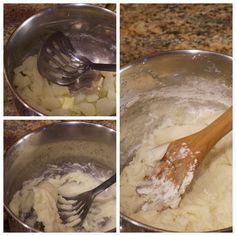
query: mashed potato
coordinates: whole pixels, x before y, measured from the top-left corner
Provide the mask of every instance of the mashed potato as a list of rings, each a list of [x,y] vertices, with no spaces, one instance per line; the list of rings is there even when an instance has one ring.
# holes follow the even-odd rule
[[[14,69],[14,79],[13,83],[18,93],[29,105],[46,115],[54,115],[58,116],[62,115],[71,115],[78,116],[82,115],[91,116],[108,116],[116,114],[116,84],[115,73],[109,72],[101,72],[104,79],[102,82],[101,91],[92,91],[88,92],[80,90],[72,94],[67,87],[54,84],[49,84],[47,80],[41,76],[37,69],[37,55],[31,56],[26,59],[21,66]]]
[[[83,171],[89,168],[95,169],[92,165],[84,166],[77,164],[68,163],[64,166],[51,166],[41,177],[29,180],[23,183],[23,188],[16,192],[10,203],[10,208],[16,216],[29,225],[41,231],[50,232],[70,232],[77,231],[77,228],[72,226],[76,225],[76,220],[71,223],[65,224],[62,221],[59,215],[57,207],[58,194],[69,197],[76,195],[94,188],[106,180],[111,175],[110,171],[104,171],[100,169],[95,176],[93,170],[93,175]],[[104,232],[115,228],[115,198],[115,185],[113,185],[106,190],[98,195],[95,199],[84,222],[80,231]]]
[[[217,114],[212,117],[207,116],[203,119],[199,119],[194,125],[174,125],[154,130],[142,144],[133,160],[123,170],[121,176],[121,211],[126,215],[138,221],[151,226],[166,230],[175,231],[208,231],[220,229],[232,226],[232,165],[231,134],[229,134],[217,143],[200,166],[190,189],[185,194],[179,206],[174,209],[169,208],[160,212],[153,207],[145,209],[142,207],[148,197],[146,196],[141,196],[136,193],[136,188],[142,181],[144,176],[152,170],[158,160],[160,160],[166,151],[168,145],[163,145],[158,149],[154,148],[159,145],[164,144],[198,131],[214,120],[220,114]]]

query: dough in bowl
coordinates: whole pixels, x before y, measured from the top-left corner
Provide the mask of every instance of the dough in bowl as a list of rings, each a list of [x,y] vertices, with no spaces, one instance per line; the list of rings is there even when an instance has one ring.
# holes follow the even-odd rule
[[[121,210],[124,214],[137,221],[153,227],[169,231],[211,231],[226,228],[232,226],[232,154],[231,145],[232,141],[230,133],[217,143],[207,156],[196,173],[190,189],[184,194],[180,204],[164,210],[160,212],[155,209],[155,204],[148,206],[145,205],[150,195],[141,196],[136,192],[136,188],[142,181],[144,176],[150,172],[158,161],[162,158],[168,146],[167,144],[174,140],[191,134],[200,130],[217,118],[220,113],[211,115],[207,113],[192,124],[187,124],[190,122],[183,122],[183,125],[170,122],[170,124],[165,127],[154,129],[151,135],[146,136],[133,159],[123,170],[121,174]],[[157,145],[163,145],[157,149]]]

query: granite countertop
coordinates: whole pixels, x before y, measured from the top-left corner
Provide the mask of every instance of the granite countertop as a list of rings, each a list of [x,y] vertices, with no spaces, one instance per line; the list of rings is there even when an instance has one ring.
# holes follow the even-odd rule
[[[16,30],[16,28],[28,18],[40,11],[56,4],[4,4],[4,44],[6,45],[7,42],[12,33]],[[11,116],[15,116],[19,115],[19,114],[16,109],[14,103],[14,97],[13,97],[9,88],[5,80],[4,81],[4,115]],[[96,5],[107,8],[111,10],[115,11],[115,4],[96,4]]]
[[[121,54],[121,65],[131,62],[136,59],[155,54],[160,51],[183,49],[198,49],[212,51],[230,55],[232,55],[232,4],[148,4],[123,4],[120,9],[121,19],[121,38],[121,44],[120,48]]]

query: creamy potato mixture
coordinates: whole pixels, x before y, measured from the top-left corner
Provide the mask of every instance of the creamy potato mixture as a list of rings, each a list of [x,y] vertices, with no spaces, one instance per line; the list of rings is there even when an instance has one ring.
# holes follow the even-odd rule
[[[90,116],[94,116],[98,115],[103,116],[108,116],[116,114],[116,84],[115,73],[111,72],[101,72],[103,79],[99,80],[99,86],[100,90],[96,89],[92,90],[79,90],[75,92],[71,92],[68,87],[62,86],[55,84],[49,84],[46,78],[43,78],[37,70],[37,55],[28,57],[19,67],[14,69],[14,79],[13,83],[18,93],[29,105],[46,115],[73,115],[78,116],[82,115]]]
[[[82,226],[80,229],[74,227],[78,221],[76,220],[69,223],[63,223],[58,213],[57,202],[59,195],[69,197],[73,196],[92,189],[99,185],[112,175],[111,171],[107,171],[100,169],[98,170],[94,165],[90,164],[83,166],[76,164],[67,163],[62,166],[50,166],[48,170],[44,172],[42,176],[34,179],[29,180],[23,183],[22,189],[16,192],[10,203],[10,208],[16,216],[29,225],[41,231],[50,232],[71,232],[79,230],[79,231],[104,232],[115,228],[115,198],[115,185],[113,185],[96,197]]]
[[[133,159],[123,170],[121,174],[121,211],[126,215],[138,221],[151,226],[166,230],[181,231],[207,231],[220,229],[232,226],[232,155],[231,142],[232,144],[231,134],[229,134],[219,141],[206,157],[196,173],[191,186],[183,196],[181,201],[174,202],[169,208],[159,211],[157,202],[155,200],[159,192],[156,188],[143,190],[142,194],[138,193],[137,187],[143,184],[143,180],[144,176],[149,175],[167,150],[168,144],[172,141],[191,134],[200,130],[209,124],[222,113],[216,113],[212,112],[206,112],[198,118],[193,117],[191,122],[184,120],[184,112],[178,119],[183,116],[183,122],[173,122],[177,117],[170,117],[166,126],[155,129],[149,135],[145,137],[142,143],[139,147]],[[170,187],[167,191],[173,191]]]

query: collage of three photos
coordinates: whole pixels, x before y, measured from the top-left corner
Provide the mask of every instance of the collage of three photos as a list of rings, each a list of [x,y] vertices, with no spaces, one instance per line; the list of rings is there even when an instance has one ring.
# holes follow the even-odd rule
[[[4,191],[3,232],[111,232],[115,233],[138,232],[233,232],[232,181],[232,4],[163,4],[73,4],[28,4],[4,3],[3,7],[4,25],[4,103],[3,111],[4,147],[3,179]]]

